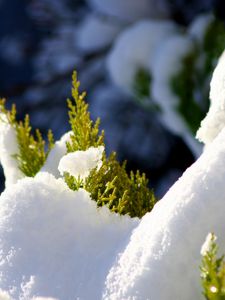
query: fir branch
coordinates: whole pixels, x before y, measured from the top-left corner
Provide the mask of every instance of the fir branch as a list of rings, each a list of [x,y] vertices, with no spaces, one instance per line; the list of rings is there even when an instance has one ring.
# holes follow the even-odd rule
[[[211,238],[208,250],[203,254],[202,261],[200,268],[201,272],[201,281],[203,290],[203,294],[207,300],[225,300],[225,266],[224,255],[218,258],[217,257],[218,251],[218,247],[215,241],[216,239],[215,235],[211,233]]]
[[[77,79],[77,73],[74,71],[72,78],[72,90],[73,102],[68,98],[69,117],[69,121],[73,133],[71,136],[71,142],[67,142],[67,152],[73,152],[79,150],[87,150],[90,146],[97,147],[104,144],[104,134],[103,130],[99,135],[99,126],[100,122],[99,118],[94,124],[90,118],[90,114],[88,111],[88,104],[84,100],[86,93],[84,92],[80,95],[79,90],[80,83]]]
[[[13,157],[18,161],[19,167],[23,174],[29,177],[34,177],[41,168],[46,160],[48,155],[54,144],[54,138],[51,130],[48,131],[48,146],[45,152],[45,143],[39,130],[37,129],[35,130],[35,134],[32,134],[32,128],[30,124],[29,116],[26,114],[24,121],[17,122],[16,117],[16,107],[17,106],[13,105],[10,111],[5,108],[5,99],[0,100],[0,101],[0,111],[5,114],[7,118],[9,123],[15,128],[18,145],[19,152],[14,154]]]
[[[135,175],[132,171],[130,175],[126,172],[126,163],[120,164],[117,160],[114,152],[107,158],[104,151],[102,161],[102,165],[100,169],[95,169],[91,171],[89,176],[83,181],[78,180],[69,174],[64,174],[64,178],[67,184],[72,190],[76,190],[81,187],[87,190],[90,194],[92,199],[96,201],[98,206],[107,205],[111,211],[121,214],[127,214],[133,217],[141,217],[153,208],[155,201],[154,192],[148,188],[148,181],[143,173],[141,176],[138,171]],[[99,118],[94,125],[90,118],[90,114],[88,111],[88,105],[84,102],[85,93],[79,94],[79,83],[77,80],[77,75],[74,71],[73,78],[73,84],[72,95],[75,101],[68,100],[69,112],[69,120],[73,133],[71,137],[71,142],[67,143],[67,153],[79,150],[86,150],[90,147],[97,147],[104,144],[104,133],[99,134]]]
[[[183,59],[182,63],[182,67],[180,71],[171,80],[171,86],[173,91],[178,97],[178,103],[176,108],[179,113],[183,116],[184,120],[189,128],[193,134],[195,134],[200,125],[201,120],[203,119],[206,112],[201,108],[201,104],[195,98],[195,92],[199,82],[198,73],[196,69],[197,54],[198,54],[196,50],[189,54]],[[209,102],[205,98],[204,101]],[[209,105],[204,105],[202,106],[206,107]]]

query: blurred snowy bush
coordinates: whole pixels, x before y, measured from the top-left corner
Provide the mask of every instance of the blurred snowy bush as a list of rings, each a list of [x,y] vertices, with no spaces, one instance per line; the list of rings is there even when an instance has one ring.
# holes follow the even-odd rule
[[[138,102],[147,109],[154,109],[155,102],[160,112],[161,119],[166,128],[183,137],[195,155],[198,156],[201,152],[201,146],[195,141],[194,137],[202,119],[206,113],[209,106],[208,95],[209,90],[208,85],[215,65],[224,48],[225,42],[225,28],[223,22],[216,19],[211,15],[202,15],[195,18],[188,28],[183,28],[169,21],[141,21],[136,23],[120,34],[113,47],[108,57],[107,64],[110,75],[114,83],[125,91],[131,93]]]

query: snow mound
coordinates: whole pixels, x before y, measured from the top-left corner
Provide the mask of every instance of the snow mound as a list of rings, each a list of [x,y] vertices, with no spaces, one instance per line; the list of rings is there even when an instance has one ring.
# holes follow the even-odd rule
[[[166,300],[167,299],[181,300],[201,299],[201,290],[199,268],[201,259],[200,250],[208,232],[216,232],[223,253],[225,246],[224,234],[225,230],[224,214],[225,206],[225,187],[224,183],[225,173],[225,128],[196,162],[183,175],[168,192],[161,201],[156,204],[152,211],[144,216],[139,226],[135,229],[125,250],[111,270],[107,278],[104,296],[103,298],[108,300],[131,299],[139,300],[148,299]]]
[[[62,179],[56,179],[50,174],[41,172],[34,178],[25,178],[21,180],[11,188],[4,191],[0,198],[0,247],[1,251],[0,268],[0,287],[3,291],[7,291],[12,298],[18,300],[32,299],[32,297],[54,297],[61,300],[76,299],[100,299],[102,290],[106,276],[113,263],[115,257],[125,246],[133,228],[138,225],[138,220],[120,216],[112,213],[105,207],[97,209],[96,204],[85,190],[81,189],[76,192],[69,190]]]
[[[218,134],[222,131],[225,126],[225,51],[220,58],[216,68],[215,69],[212,78],[210,86],[210,100],[211,102],[209,111],[206,116],[201,123],[201,125],[197,133],[197,137],[200,141],[204,142],[206,146],[212,142]]]
[[[15,129],[9,123],[6,117],[3,113],[0,112],[0,161],[2,166],[3,166],[5,177],[6,178],[5,183],[6,187],[10,186],[12,184],[16,183],[18,179],[23,178],[24,176],[18,167],[18,163],[17,160],[12,156],[19,153]]]

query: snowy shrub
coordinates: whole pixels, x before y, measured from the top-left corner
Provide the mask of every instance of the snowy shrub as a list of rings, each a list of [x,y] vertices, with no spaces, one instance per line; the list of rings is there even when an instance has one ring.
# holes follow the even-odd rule
[[[45,143],[39,130],[37,129],[34,135],[32,134],[31,129],[30,123],[28,114],[23,121],[17,122],[16,119],[16,109],[13,105],[11,111],[7,111],[5,108],[5,100],[0,100],[0,111],[3,116],[0,122],[5,126],[10,127],[16,137],[18,144],[18,150],[14,149],[15,153],[11,153],[10,155],[14,155],[19,167],[20,171],[26,176],[30,177],[35,176],[37,172],[41,169],[47,157],[49,152],[53,146],[54,142],[53,140],[53,136],[51,131],[48,132],[48,147],[46,152],[45,147]],[[11,137],[9,143],[15,143],[15,137]],[[2,146],[4,150],[4,145],[2,145]]]
[[[121,164],[117,161],[115,152],[107,158],[104,147],[104,132],[99,133],[99,118],[94,124],[89,115],[88,106],[84,101],[85,93],[79,94],[79,83],[77,80],[76,73],[73,74],[73,86],[72,93],[74,101],[68,100],[69,116],[69,121],[71,125],[71,132],[62,138],[62,142],[57,142],[55,146],[52,131],[48,132],[48,144],[46,149],[41,133],[37,129],[33,135],[28,115],[23,122],[17,122],[16,117],[16,109],[14,105],[10,112],[5,109],[5,100],[1,100],[0,105],[2,117],[1,124],[9,126],[15,133],[14,140],[10,139],[7,129],[2,129],[3,133],[2,136],[7,133],[10,140],[15,144],[15,139],[19,145],[13,148],[10,154],[3,153],[2,158],[3,165],[6,177],[8,170],[8,165],[4,163],[4,157],[10,157],[10,163],[14,164],[13,172],[21,172],[24,176],[33,177],[40,171],[58,170],[54,175],[58,177],[60,175],[64,177],[66,182],[71,189],[75,191],[82,187],[89,192],[92,199],[96,201],[98,206],[106,205],[113,211],[122,214],[128,214],[132,217],[141,217],[153,207],[155,200],[153,192],[148,187],[148,181],[144,175],[137,172],[128,174],[126,170],[126,163]],[[49,165],[54,165],[54,160],[57,165],[50,170]],[[12,181],[13,184],[20,176]],[[54,156],[52,162],[52,158],[51,150]],[[4,143],[2,143],[3,151],[4,151]],[[57,154],[61,153],[62,157]],[[48,161],[48,154],[50,157]]]
[[[201,152],[201,145],[193,138],[197,130],[209,107],[208,94],[209,91],[208,86],[215,65],[225,46],[225,30],[223,22],[210,15],[200,15],[190,24],[189,28],[182,28],[169,21],[155,20],[140,21],[122,32],[118,37],[108,57],[107,65],[111,77],[114,83],[125,91],[129,92],[138,103],[148,109],[153,109],[155,102],[160,110],[159,116],[166,128],[183,137],[195,155],[198,156]]]

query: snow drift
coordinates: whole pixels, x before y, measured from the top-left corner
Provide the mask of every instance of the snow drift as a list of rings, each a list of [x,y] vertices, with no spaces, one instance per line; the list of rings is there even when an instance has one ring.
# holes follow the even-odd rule
[[[1,195],[0,218],[0,246],[1,250],[0,269],[0,285],[1,289],[9,292],[13,299],[31,299],[35,296],[46,296],[64,300],[73,299],[100,299],[105,277],[117,254],[123,249],[132,230],[138,223],[137,219],[132,219],[128,217],[122,217],[112,213],[105,207],[98,209],[95,202],[91,200],[89,195],[86,191],[81,189],[76,192],[70,191],[62,179],[56,179],[48,173],[41,173],[34,178],[24,178],[10,189],[6,189]]]

